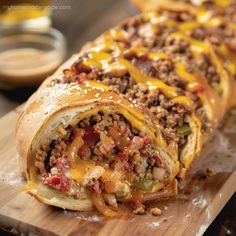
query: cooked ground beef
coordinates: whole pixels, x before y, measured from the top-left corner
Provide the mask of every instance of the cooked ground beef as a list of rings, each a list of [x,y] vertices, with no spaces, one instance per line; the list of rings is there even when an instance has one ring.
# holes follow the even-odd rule
[[[98,80],[107,85],[110,86],[114,89],[120,92],[120,93],[125,94],[129,88],[133,87],[134,83],[134,82],[130,76],[128,75],[130,74],[126,74],[120,77],[117,77],[101,76]]]
[[[218,73],[209,56],[203,54],[198,57],[194,57],[191,49],[191,45],[186,41],[182,39],[170,37],[171,33],[178,31],[175,26],[171,27],[164,24],[166,23],[161,23],[153,28],[149,22],[147,22],[141,18],[135,18],[125,23],[121,26],[128,34],[128,40],[130,44],[130,47],[144,46],[155,52],[162,52],[171,56],[175,58],[180,58],[193,70],[198,72],[198,74],[200,70],[207,80],[210,85],[215,86],[215,82],[219,84],[220,78]],[[171,19],[174,15],[178,19],[176,15],[180,14],[180,23],[182,22],[181,18],[182,12],[174,12],[170,13]],[[204,67],[199,65],[198,60],[200,56],[202,62],[201,65],[204,64]],[[194,16],[189,16],[190,19]],[[187,13],[184,14],[187,15]]]
[[[205,79],[206,77],[208,81],[213,87],[214,88],[219,84],[220,78],[220,77],[215,67],[215,66],[212,65],[209,59],[210,58],[205,55],[204,54],[200,56],[189,61],[189,64],[187,64],[187,71],[190,73],[195,73],[195,75],[197,70]],[[197,65],[197,68],[194,69],[193,67],[189,66],[194,60],[195,65]]]
[[[153,180],[157,179],[163,180],[165,172],[162,168],[166,168],[163,162],[160,162],[160,158],[159,153],[152,139],[136,129],[126,120],[124,116],[117,114],[108,114],[100,112],[83,120],[75,127],[67,127],[67,135],[52,141],[49,146],[43,146],[37,150],[36,155],[35,166],[42,177],[43,183],[75,197],[78,197],[82,190],[78,183],[70,178],[69,171],[71,167],[71,163],[68,157],[68,153],[69,147],[72,142],[82,130],[83,131],[82,138],[84,143],[78,150],[78,159],[85,160],[92,160],[99,164],[103,164],[111,169],[119,169],[123,168],[126,172],[132,173],[133,177],[132,181]],[[99,179],[99,182],[91,180],[85,185],[102,190],[103,184]],[[157,168],[159,175],[153,174],[153,168]]]
[[[175,27],[167,27],[162,24],[158,24],[158,32],[155,32],[146,34],[146,37],[138,35],[138,29],[132,31],[133,33],[130,35],[129,40],[130,44],[135,45],[137,39],[137,44],[150,48],[150,50],[155,51],[163,52],[175,58],[181,57],[187,67],[187,71],[190,73],[194,72],[195,74],[199,74],[207,79],[208,83],[214,88],[219,84],[220,77],[216,68],[212,63],[210,59],[206,54],[202,54],[197,57],[193,57],[190,47],[189,43],[181,39],[175,38],[170,38],[169,34],[176,31]],[[183,81],[174,74],[170,74],[172,67],[164,67],[164,74],[162,70],[156,70],[154,65],[151,67],[141,63],[141,67],[138,63],[135,64],[140,68],[145,67],[144,71],[149,71],[150,75],[156,75],[159,79],[163,79],[164,82],[172,86],[180,88],[185,89],[185,85]],[[147,28],[148,23],[144,22],[144,23],[139,19],[137,19],[137,23],[134,19],[131,23],[124,24],[123,29],[131,32],[132,27],[141,27],[142,23]],[[198,113],[200,117],[201,121],[204,121],[203,126],[203,131],[211,129],[211,125],[208,119],[207,123],[206,121],[207,115],[202,113],[204,111],[202,110],[198,100],[198,105],[196,109],[200,109],[202,111]],[[163,65],[167,62],[163,63],[164,60],[157,61]],[[194,97],[196,94],[189,94],[189,97]],[[227,36],[231,34],[230,32],[227,32]],[[174,13],[176,19],[177,19],[176,14],[178,13]],[[234,37],[230,39],[235,40]],[[190,15],[189,18],[193,18]],[[178,21],[181,23],[181,20]],[[152,42],[150,45],[150,41]]]
[[[209,40],[213,45],[220,46],[224,42],[227,47],[232,51],[236,51],[236,34],[235,30],[229,27],[228,22],[233,23],[231,22],[236,22],[236,17],[234,21],[236,7],[235,3],[230,6],[230,7],[226,8],[223,12],[215,12],[214,16],[223,16],[226,21],[222,22],[220,26],[216,27],[205,26],[201,25],[194,29],[187,31],[187,29],[184,33],[191,37],[196,39],[200,41]],[[161,10],[159,14],[167,16],[168,18],[178,22],[180,24],[184,22],[190,21],[196,21],[197,19],[189,12],[185,12],[177,11],[177,12],[169,10],[170,11]],[[175,43],[173,47],[172,45],[169,50],[167,47],[167,51],[171,51],[175,53],[177,52],[181,52],[182,48],[175,45],[179,44],[180,45],[185,43]],[[201,60],[211,68],[213,71],[211,63],[208,58],[203,54]],[[212,83],[211,75],[207,76],[207,71],[210,69],[204,68],[203,72],[210,84],[214,86],[214,82]],[[214,69],[214,73],[213,77],[215,77],[215,81],[219,82],[219,75],[218,77],[215,67]],[[189,56],[192,54],[188,50],[183,53]],[[232,18],[226,18],[233,13]],[[194,66],[194,61],[191,61],[190,65],[193,64]],[[202,69],[203,68],[193,67],[193,68]],[[183,21],[183,13],[185,17]],[[174,31],[174,27],[171,31],[172,32]],[[192,60],[198,59],[197,57]],[[162,43],[163,47],[165,45]],[[163,36],[158,36],[161,37]]]
[[[135,101],[141,105],[145,103],[152,113],[153,113],[160,123],[161,127],[164,137],[168,144],[173,141],[177,143],[181,151],[182,147],[183,148],[187,141],[185,136],[183,136],[176,131],[176,127],[184,125],[186,121],[186,115],[192,112],[180,104],[175,104],[170,100],[168,100],[161,92],[157,91],[150,92],[147,86],[142,84],[136,84],[132,89],[128,90],[125,96],[129,99]]]
[[[149,60],[135,57],[131,59],[132,64],[133,64],[142,71],[143,74],[159,79],[168,85],[175,87],[178,89],[180,94],[184,94],[184,90],[186,85],[186,83],[183,79],[176,75],[175,70],[175,64],[169,59],[163,59],[155,61],[153,60]]]
[[[180,126],[186,122],[186,115],[192,113],[182,106],[173,103],[162,94],[157,91],[153,92],[149,91],[147,86],[140,84],[135,84],[133,80],[129,74],[126,74],[120,77],[112,77],[106,76],[98,72],[96,80],[108,85],[122,94],[131,101],[137,103],[145,109],[145,106],[149,108],[152,114],[159,119],[164,137],[168,143],[175,141],[178,145],[181,150],[186,143],[186,136],[182,136],[177,133],[176,128],[178,126]],[[164,63],[159,62],[155,62],[150,66],[151,62],[147,60],[143,62],[136,58],[132,58],[131,61],[146,74],[153,77],[155,73],[157,77],[161,77],[166,84],[176,87],[180,95],[184,95],[185,82],[175,75],[173,69],[173,64],[168,60],[160,60]],[[72,77],[77,79],[77,81],[86,76],[90,79],[94,79],[94,77],[90,76],[90,73],[86,75],[83,72],[76,77]],[[203,127],[203,131],[207,131],[210,126],[209,120]],[[204,117],[202,120],[206,121],[207,114],[199,113],[201,115],[200,118]],[[201,107],[201,103],[198,101],[197,105]],[[91,72],[93,75],[95,74]]]
[[[236,34],[235,30],[232,29],[227,26],[227,22],[226,24],[216,28],[208,28],[206,29],[198,28],[193,31],[191,35],[193,37],[200,40],[203,40],[207,38],[211,43],[217,46],[221,46],[222,42],[224,42],[227,47],[228,47],[230,51],[232,51],[236,52]]]
[[[193,55],[189,43],[181,39],[168,37],[170,32],[176,31],[174,28],[167,29],[165,25],[160,24],[157,32],[151,27],[149,22],[145,22],[141,17],[137,17],[126,22],[121,26],[129,35],[127,43],[131,45],[124,50],[124,58],[129,61],[134,65],[145,75],[160,79],[165,83],[176,88],[179,95],[186,95],[192,99],[194,96],[195,110],[202,107],[201,103],[194,93],[186,92],[186,84],[185,80],[176,74],[176,63],[169,59],[152,60],[146,55],[138,56],[128,48],[133,47],[136,43],[146,47],[155,52],[163,52],[172,58],[181,58],[187,66],[188,73],[199,73],[206,78],[211,85],[215,87],[219,81],[219,76],[215,68],[210,61],[208,56],[202,55],[196,58]],[[82,57],[68,70],[65,70],[65,75],[64,82],[82,82],[87,79],[99,81],[109,86],[115,90],[121,93],[133,102],[138,103],[144,107],[148,107],[155,116],[161,116],[160,121],[163,127],[163,134],[169,144],[173,140],[178,143],[181,149],[186,142],[186,137],[180,137],[176,130],[176,126],[186,123],[186,115],[191,113],[179,105],[172,104],[170,109],[168,106],[160,106],[160,100],[164,95],[157,92],[144,91],[140,88],[146,87],[143,85],[137,85],[134,81],[131,75],[127,72],[123,74],[113,75],[108,75],[98,68],[91,68],[83,63],[84,57],[86,58],[90,56],[86,54]],[[207,115],[202,110],[198,113],[202,121],[206,122]],[[203,126],[203,131],[206,131],[210,125],[209,119]],[[162,105],[170,103],[170,99],[163,99]],[[150,41],[146,43],[149,38],[154,41],[150,45]],[[185,16],[181,16],[180,20],[187,17],[185,12]],[[151,96],[153,100],[152,105],[150,101]],[[170,127],[169,122],[175,124]],[[181,116],[177,111],[182,111]],[[116,60],[114,56],[113,60]]]
[[[110,77],[102,75],[97,80],[109,86],[123,94],[126,98],[132,102],[138,103],[141,106],[149,108],[151,112],[154,116],[158,118],[163,129],[163,134],[168,144],[173,141],[177,142],[181,151],[182,147],[183,148],[186,143],[186,137],[178,134],[175,128],[184,124],[186,119],[186,115],[191,113],[181,105],[175,104],[168,99],[162,94],[158,90],[151,92],[146,85],[142,84],[135,84],[133,80],[129,74],[125,74],[124,76],[120,77]],[[159,62],[154,63],[154,65],[150,67],[151,61],[143,61],[133,58],[131,61],[139,68],[145,73],[150,76],[156,74],[157,78],[159,74],[166,83],[173,86],[178,84],[177,90],[179,91],[179,95],[184,95],[184,91],[179,87],[184,87],[185,85],[184,81],[183,81],[173,73],[173,65],[167,60],[163,60],[163,64]],[[137,66],[138,62],[140,64]]]
[[[236,1],[232,1],[234,2],[229,6],[231,7],[227,7],[224,12],[224,16],[228,22],[232,22],[236,23]]]

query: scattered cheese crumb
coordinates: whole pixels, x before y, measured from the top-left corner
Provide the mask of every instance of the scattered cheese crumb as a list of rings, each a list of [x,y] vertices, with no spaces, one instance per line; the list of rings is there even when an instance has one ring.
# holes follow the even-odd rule
[[[207,168],[206,172],[208,177],[214,176],[216,173],[215,169],[211,167],[207,167]]]
[[[134,215],[135,214],[138,214],[143,215],[145,212],[145,206],[144,205],[140,205],[138,206],[137,207],[137,208],[133,210]]]
[[[160,209],[156,207],[154,209],[153,207],[150,211],[151,214],[156,215],[161,215],[162,212],[161,209]]]

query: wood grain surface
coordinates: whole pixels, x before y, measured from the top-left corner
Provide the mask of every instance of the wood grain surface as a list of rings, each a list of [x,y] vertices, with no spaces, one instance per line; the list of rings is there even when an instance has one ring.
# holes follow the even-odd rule
[[[148,205],[148,210],[152,207],[159,207],[162,211],[161,216],[153,216],[149,214],[143,215],[133,215],[128,205],[122,206],[118,217],[111,219],[104,218],[95,211],[83,213],[65,211],[39,203],[32,197],[21,191],[25,182],[21,174],[14,142],[14,130],[17,118],[19,114],[20,108],[11,112],[0,120],[0,163],[1,167],[0,174],[0,226],[10,231],[15,232],[35,233],[37,235],[97,235],[101,236],[114,235],[114,236],[129,235],[202,235],[207,228],[235,191],[236,187],[236,126],[235,122],[236,112],[232,111],[225,120],[223,128],[219,129],[211,140],[207,144],[202,155],[194,164],[187,181],[181,183],[180,195],[175,199],[159,203],[153,203]],[[206,169],[213,176],[206,176]]]

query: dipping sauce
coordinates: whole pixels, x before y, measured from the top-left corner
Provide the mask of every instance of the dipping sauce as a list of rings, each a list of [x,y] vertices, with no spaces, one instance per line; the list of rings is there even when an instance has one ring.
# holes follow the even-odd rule
[[[64,36],[60,32],[52,28],[45,30],[37,30],[27,29],[9,30],[3,31],[3,33],[0,37],[0,84],[14,86],[12,87],[23,86],[30,86],[39,85],[45,78],[53,73],[62,62],[64,58],[66,46]]]
[[[59,66],[61,62],[61,58],[57,56],[59,54],[54,51],[50,52],[46,52],[42,50],[38,49],[30,48],[20,48],[18,49],[14,49],[5,51],[0,53],[0,80],[7,83],[19,85],[27,83],[31,84],[36,84],[40,82],[44,78],[53,73],[54,70]]]

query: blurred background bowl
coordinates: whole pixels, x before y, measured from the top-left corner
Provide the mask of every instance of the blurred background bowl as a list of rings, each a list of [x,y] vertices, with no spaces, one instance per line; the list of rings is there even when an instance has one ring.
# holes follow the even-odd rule
[[[66,47],[64,36],[57,30],[52,28],[41,30],[36,30],[24,28],[18,29],[6,29],[1,31],[0,40],[0,84],[4,86],[32,86],[39,85],[48,75],[52,74],[61,63],[65,57]]]

